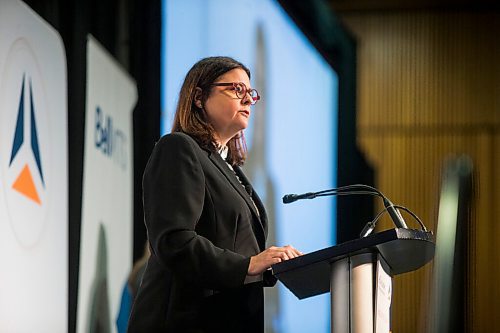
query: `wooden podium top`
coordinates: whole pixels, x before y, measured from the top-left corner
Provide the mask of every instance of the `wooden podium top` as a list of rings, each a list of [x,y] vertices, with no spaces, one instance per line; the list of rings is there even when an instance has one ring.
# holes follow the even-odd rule
[[[396,228],[373,234],[367,237],[353,240],[334,246],[313,252],[272,266],[273,274],[291,291],[300,299],[322,294],[330,291],[330,263],[352,256],[363,253],[380,253],[388,265],[392,276],[416,270],[426,264],[433,258],[435,249],[434,237],[431,232],[427,232],[411,229]]]

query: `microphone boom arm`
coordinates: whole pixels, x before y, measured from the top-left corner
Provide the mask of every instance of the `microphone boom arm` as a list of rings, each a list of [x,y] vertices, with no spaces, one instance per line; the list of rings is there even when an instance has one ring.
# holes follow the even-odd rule
[[[406,223],[397,208],[402,208],[404,207],[395,205],[381,192],[377,189],[371,186],[363,184],[354,184],[336,188],[314,192],[309,192],[301,194],[288,194],[282,197],[283,203],[286,204],[294,202],[298,200],[307,199],[313,199],[317,197],[328,196],[357,195],[370,195],[382,197],[385,209],[383,210],[388,212],[393,222],[397,228],[401,228],[408,229]],[[372,232],[381,214],[380,214],[374,219],[366,224],[361,233],[361,237],[366,237]],[[425,231],[425,228],[419,219],[417,219]],[[405,208],[404,210],[409,211]],[[412,216],[415,215],[411,213]]]

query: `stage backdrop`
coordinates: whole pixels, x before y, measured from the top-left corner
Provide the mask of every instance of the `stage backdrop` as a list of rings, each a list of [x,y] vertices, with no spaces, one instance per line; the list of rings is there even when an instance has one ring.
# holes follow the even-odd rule
[[[0,332],[67,332],[68,266],[68,234],[67,90],[66,56],[60,35],[47,23],[21,1],[13,0],[0,0],[0,264]]]
[[[332,188],[336,184],[338,76],[305,37],[276,1],[268,0],[213,1],[195,0],[163,0],[162,76],[162,90],[163,134],[170,131],[180,88],[184,77],[191,66],[202,57],[221,55],[231,56],[249,66],[252,72],[252,84],[262,96],[262,100],[254,106],[249,127],[245,132],[249,151],[249,158],[244,168],[265,204],[270,218],[268,244],[285,245],[290,243],[306,253],[335,244],[336,214],[334,198],[321,198],[298,202],[286,206],[281,203],[281,197],[286,193],[299,193]],[[266,288],[266,333],[329,332],[329,294],[300,301],[280,284],[275,288]]]
[[[132,255],[133,181],[133,153],[132,112],[137,99],[136,83],[129,76],[95,39],[89,36],[87,46],[87,92],[82,215],[77,325],[77,332],[95,332],[98,326],[106,332],[116,332],[115,323],[119,309],[122,290],[131,268]]]

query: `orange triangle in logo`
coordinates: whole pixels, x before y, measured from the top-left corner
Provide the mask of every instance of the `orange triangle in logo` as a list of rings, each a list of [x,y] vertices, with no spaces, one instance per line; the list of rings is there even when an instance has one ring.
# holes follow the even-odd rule
[[[13,182],[12,188],[32,200],[39,204],[42,204],[39,197],[28,165],[25,165],[23,169],[14,183]]]

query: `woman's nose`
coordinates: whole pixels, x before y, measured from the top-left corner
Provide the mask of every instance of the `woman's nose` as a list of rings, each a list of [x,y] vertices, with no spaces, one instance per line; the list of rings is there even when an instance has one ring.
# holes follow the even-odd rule
[[[241,98],[241,103],[244,105],[251,105],[252,103],[252,98],[249,92],[246,92],[242,99]]]

